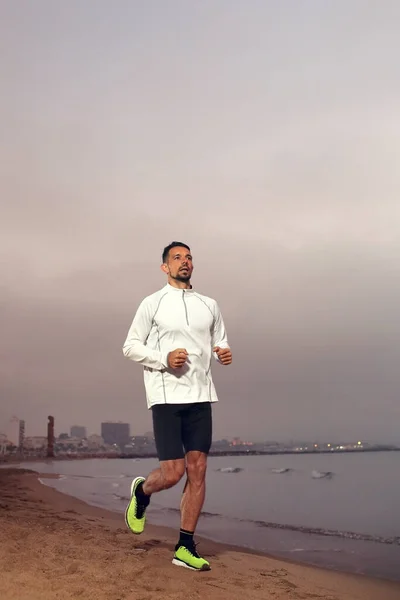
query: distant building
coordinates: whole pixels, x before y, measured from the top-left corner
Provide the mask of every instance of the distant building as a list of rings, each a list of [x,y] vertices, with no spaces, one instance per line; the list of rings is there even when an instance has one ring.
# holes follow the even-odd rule
[[[9,445],[9,442],[6,435],[2,433],[0,433],[0,455],[2,455],[6,454],[7,450],[7,446]]]
[[[116,445],[122,448],[126,445],[130,443],[130,426],[128,423],[116,422],[105,422],[101,424],[101,435],[106,445]]]
[[[147,452],[147,453],[156,451],[154,437],[153,435],[150,436],[146,434],[142,436],[141,435],[132,437],[129,446],[124,449],[127,450],[133,450],[136,452]]]
[[[82,451],[87,448],[87,444],[80,438],[76,437],[70,437],[66,439],[65,438],[56,440],[56,445],[57,451],[79,452],[78,450]]]
[[[47,448],[47,437],[45,436],[33,436],[29,437],[26,437],[24,441],[24,447],[25,449],[36,450],[43,449]]]
[[[19,426],[20,420],[15,416],[14,416],[10,419],[8,427],[7,436],[7,437],[9,441],[13,446],[18,447],[19,439]]]
[[[73,438],[86,439],[87,435],[86,427],[77,425],[75,425],[70,427],[70,437]]]
[[[220,451],[228,451],[230,448],[230,443],[228,440],[224,439],[222,440],[214,440],[212,443],[211,450],[215,451],[219,450]]]
[[[91,450],[99,450],[104,447],[104,442],[103,438],[99,435],[95,434],[91,434],[87,439],[88,449]]]

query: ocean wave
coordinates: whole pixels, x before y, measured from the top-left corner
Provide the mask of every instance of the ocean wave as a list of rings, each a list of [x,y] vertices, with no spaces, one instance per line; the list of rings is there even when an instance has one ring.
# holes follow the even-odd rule
[[[122,501],[127,502],[131,500],[131,497],[129,496],[120,495],[116,493],[113,493],[113,497],[118,500]]]
[[[255,525],[262,527],[278,529],[282,529],[305,533],[309,534],[320,535],[328,537],[337,537],[357,540],[396,545],[400,545],[400,536],[392,536],[386,537],[370,534],[359,533],[350,531],[332,530],[323,528],[299,526],[259,521],[252,521]]]
[[[287,473],[292,471],[292,469],[290,468],[273,468],[272,467],[271,472],[277,474],[282,474]]]
[[[378,543],[394,545],[400,545],[400,536],[393,536],[385,537],[376,535],[360,533],[348,531],[334,530],[315,527],[309,527],[271,522],[247,519],[239,519],[232,517],[227,517],[218,513],[213,513],[205,511],[201,513],[201,517],[210,518],[228,519],[231,521],[236,521],[244,523],[248,523],[259,527],[292,531],[315,535],[319,535],[327,537],[334,537],[374,542]],[[163,512],[178,513],[181,511],[177,508],[162,508]]]
[[[221,468],[215,470],[218,472],[225,473],[237,473],[242,471],[245,469],[238,467],[225,467]]]
[[[321,472],[317,470],[313,470],[312,473],[312,478],[317,479],[326,478],[330,479],[333,477],[334,473],[330,471],[322,472]]]
[[[400,536],[393,536],[385,537],[377,535],[354,532],[350,531],[334,530],[324,528],[300,526],[299,525],[285,524],[258,520],[244,519],[240,519],[233,517],[228,517],[218,513],[204,511],[200,514],[202,518],[209,518],[226,519],[243,523],[247,523],[257,527],[298,532],[306,534],[349,539],[372,542],[391,545],[396,545],[400,546]],[[157,506],[151,507],[160,513],[180,514],[180,508]],[[130,496],[114,493],[112,495],[115,500],[122,502],[126,502],[130,500]],[[295,551],[302,551],[301,547]]]

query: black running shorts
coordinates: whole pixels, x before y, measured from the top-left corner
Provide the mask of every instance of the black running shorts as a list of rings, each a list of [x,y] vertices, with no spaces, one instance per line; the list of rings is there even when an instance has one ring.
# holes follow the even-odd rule
[[[156,447],[158,455],[160,461],[180,459],[184,458],[185,454],[190,451],[199,451],[208,454],[211,446],[212,436],[212,413],[210,401],[186,404],[160,404],[152,406],[153,427]]]

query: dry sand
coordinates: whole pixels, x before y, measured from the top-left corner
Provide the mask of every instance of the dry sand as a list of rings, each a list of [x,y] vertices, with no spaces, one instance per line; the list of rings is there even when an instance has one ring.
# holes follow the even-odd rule
[[[171,561],[176,533],[166,528],[148,526],[143,536],[135,536],[126,530],[122,515],[93,507],[41,484],[35,473],[11,469],[0,469],[0,600],[63,600],[77,599],[92,600],[188,600],[192,598],[204,600],[301,600],[400,600],[400,584],[360,576],[348,575],[286,562],[202,540],[201,553],[211,561],[212,572],[194,572],[171,565]]]

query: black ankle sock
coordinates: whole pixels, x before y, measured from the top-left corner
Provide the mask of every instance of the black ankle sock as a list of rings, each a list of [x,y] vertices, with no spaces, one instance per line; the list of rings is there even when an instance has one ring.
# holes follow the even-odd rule
[[[140,482],[136,488],[135,493],[137,499],[140,504],[143,505],[147,506],[150,502],[150,496],[145,494],[143,490],[143,482]]]
[[[194,532],[192,532],[182,529],[180,529],[180,536],[179,540],[178,545],[182,545],[186,547],[188,547],[193,546],[194,542],[193,535],[194,537]]]

